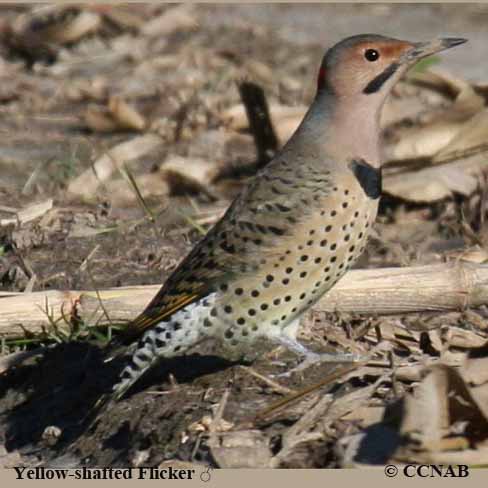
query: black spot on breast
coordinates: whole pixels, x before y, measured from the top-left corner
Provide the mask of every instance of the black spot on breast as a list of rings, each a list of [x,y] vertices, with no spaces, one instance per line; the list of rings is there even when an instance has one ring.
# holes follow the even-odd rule
[[[272,232],[274,234],[280,236],[284,235],[285,231],[284,229],[273,226],[268,226],[268,230]]]
[[[286,206],[279,203],[276,203],[275,206],[276,209],[281,212],[288,212],[292,210],[291,208]]]
[[[245,221],[241,221],[238,223],[239,227],[243,230],[247,230],[246,229],[252,232],[256,232],[256,228],[254,224],[251,222]]]
[[[204,265],[204,267],[210,270],[216,269],[217,267],[217,263],[213,260],[208,260]]]
[[[292,185],[293,183],[293,181],[289,179],[284,178],[279,176],[277,176],[276,179],[286,185]]]
[[[233,254],[236,252],[236,249],[234,245],[230,245],[226,242],[222,242],[220,245],[221,248],[228,253]]]
[[[351,169],[365,193],[369,198],[376,199],[381,196],[382,188],[382,177],[381,168],[375,168],[362,159],[358,159],[351,161],[350,166]]]

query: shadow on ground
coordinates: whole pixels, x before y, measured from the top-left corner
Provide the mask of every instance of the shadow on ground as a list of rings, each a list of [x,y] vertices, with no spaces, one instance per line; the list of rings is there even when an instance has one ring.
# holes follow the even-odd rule
[[[5,446],[9,452],[17,450],[24,453],[36,454],[46,463],[62,454],[71,453],[71,464],[79,465],[87,456],[98,465],[97,444],[101,444],[103,463],[118,462],[126,466],[132,447],[140,445],[148,447],[156,442],[154,433],[146,440],[147,429],[141,428],[147,409],[160,410],[150,416],[155,420],[165,417],[164,430],[170,437],[178,430],[177,425],[189,411],[188,405],[196,405],[187,397],[196,398],[201,410],[206,410],[205,401],[198,398],[202,392],[197,380],[213,374],[224,373],[233,363],[216,356],[195,354],[164,361],[131,389],[121,401],[107,411],[101,411],[95,424],[90,424],[86,417],[102,394],[109,392],[125,362],[123,357],[104,364],[103,353],[97,346],[85,343],[67,343],[55,347],[35,363],[14,368],[3,377],[0,386],[0,414]],[[59,428],[61,434],[58,438],[47,433],[52,426]],[[170,372],[175,380],[168,382]]]

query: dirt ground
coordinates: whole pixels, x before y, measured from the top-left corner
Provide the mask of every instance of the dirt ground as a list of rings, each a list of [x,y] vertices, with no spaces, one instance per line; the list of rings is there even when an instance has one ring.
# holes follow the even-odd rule
[[[422,40],[442,34],[470,37],[471,49],[443,54],[439,65],[455,77],[435,81],[439,89],[428,95],[406,83],[389,107],[385,129],[391,173],[373,238],[356,268],[368,269],[436,265],[462,260],[483,268],[486,261],[486,147],[475,144],[482,163],[456,159],[455,164],[473,164],[464,173],[463,166],[446,168],[445,186],[427,193],[413,184],[407,190],[394,179],[396,168],[414,163],[425,171],[435,154],[399,153],[400,142],[417,138],[418,113],[453,113],[451,129],[486,111],[488,68],[478,61],[486,44],[487,6],[473,5],[363,5],[161,6],[153,5],[73,7],[68,9],[9,5],[0,6],[0,306],[13,294],[58,290],[102,290],[113,287],[162,283],[199,238],[218,218],[261,163],[245,119],[238,83],[250,79],[264,90],[281,145],[292,130],[278,118],[295,120],[313,96],[316,71],[325,47],[347,35],[368,31]],[[444,453],[441,440],[462,438],[476,465],[487,463],[488,413],[470,388],[483,382],[470,379],[462,358],[485,359],[488,309],[479,303],[475,306],[432,307],[402,314],[327,312],[317,307],[303,319],[302,339],[318,350],[353,344],[364,354],[383,344],[375,363],[332,377],[339,369],[325,365],[285,378],[275,376],[296,363],[296,357],[263,343],[254,350],[255,361],[237,363],[222,358],[218,344],[200,344],[190,355],[165,362],[88,427],[84,417],[115,381],[123,360],[105,363],[101,339],[86,324],[72,336],[57,335],[47,319],[43,329],[13,320],[2,332],[2,356],[43,349],[42,353],[0,373],[0,463],[5,466],[155,466],[175,462],[218,467],[285,467],[324,468],[414,459],[426,445],[405,437],[405,411],[417,412],[406,399],[426,379],[428,367],[455,390],[461,382],[470,391],[469,414],[452,413],[433,452]],[[101,157],[119,147],[122,163],[100,182],[92,175]],[[329,381],[297,400],[265,413],[270,405],[324,379]],[[23,221],[18,211],[47,201],[49,209]],[[438,121],[429,118],[432,140],[441,139]],[[462,106],[452,93],[469,93],[470,106]],[[84,14],[85,30],[72,24]],[[488,127],[481,116],[475,127]],[[434,393],[448,398],[448,390]],[[467,428],[458,427],[468,417]]]

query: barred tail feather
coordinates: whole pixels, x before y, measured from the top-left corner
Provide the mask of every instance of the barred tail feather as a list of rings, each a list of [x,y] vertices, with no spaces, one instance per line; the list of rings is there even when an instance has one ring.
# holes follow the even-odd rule
[[[84,418],[83,422],[89,422],[87,429],[91,428],[99,418],[99,413],[106,407],[108,407],[117,402],[142,375],[153,366],[158,359],[157,356],[152,356],[148,361],[144,362],[139,361],[135,355],[123,370],[120,376],[120,381],[113,386],[112,391],[103,394]]]

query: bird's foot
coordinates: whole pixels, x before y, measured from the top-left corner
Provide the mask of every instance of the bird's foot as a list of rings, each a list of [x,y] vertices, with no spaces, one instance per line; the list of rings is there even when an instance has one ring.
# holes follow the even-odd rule
[[[274,377],[288,377],[297,372],[302,371],[313,365],[324,363],[354,363],[364,361],[368,358],[364,356],[352,353],[316,353],[307,349],[307,348],[297,341],[291,338],[285,336],[280,338],[280,342],[287,347],[304,358],[296,367],[281,374],[274,375]]]
[[[295,367],[285,372],[276,375],[276,377],[290,377],[294,373],[302,371],[308,368],[308,367],[322,363],[354,363],[363,361],[366,358],[358,354],[348,353],[338,353],[334,354],[326,353],[320,353],[308,352],[304,359]]]

